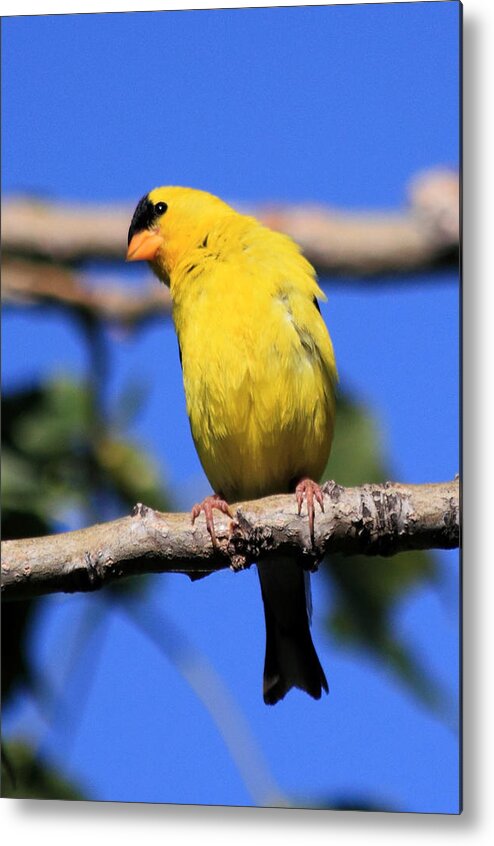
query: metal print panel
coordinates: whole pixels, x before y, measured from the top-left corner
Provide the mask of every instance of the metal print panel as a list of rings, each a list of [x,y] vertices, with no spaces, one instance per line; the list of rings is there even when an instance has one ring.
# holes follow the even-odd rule
[[[3,797],[455,814],[461,812],[459,689],[459,222],[461,5],[456,2],[410,3],[21,17],[2,20],[3,122],[3,511],[2,590]]]

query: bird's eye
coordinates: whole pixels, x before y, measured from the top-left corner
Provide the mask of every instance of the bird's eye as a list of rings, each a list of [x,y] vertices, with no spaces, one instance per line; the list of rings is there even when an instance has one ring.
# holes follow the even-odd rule
[[[166,203],[162,202],[160,202],[155,205],[155,213],[159,216],[160,216],[166,212],[168,207]]]

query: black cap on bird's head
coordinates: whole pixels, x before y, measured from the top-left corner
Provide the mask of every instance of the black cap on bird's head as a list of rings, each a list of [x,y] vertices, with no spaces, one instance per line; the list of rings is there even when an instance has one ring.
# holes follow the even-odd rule
[[[128,233],[128,242],[127,261],[146,260],[150,261],[154,259],[157,251],[162,244],[162,237],[158,233],[156,225],[159,219],[167,211],[167,204],[163,202],[154,203],[149,199],[149,195],[144,195],[137,205],[132,218]]]
[[[146,194],[139,201],[135,209],[128,232],[128,246],[136,233],[149,228],[153,222],[154,218],[154,207]]]

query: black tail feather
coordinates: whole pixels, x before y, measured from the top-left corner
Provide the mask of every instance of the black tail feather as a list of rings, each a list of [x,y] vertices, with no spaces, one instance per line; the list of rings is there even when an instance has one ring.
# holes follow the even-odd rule
[[[323,689],[328,692],[327,681],[313,644],[309,628],[308,603],[304,571],[297,560],[284,558],[258,564],[264,608],[266,627],[266,648],[264,672],[263,694],[265,703],[271,705],[281,700],[292,687],[302,689],[315,699],[320,699]]]

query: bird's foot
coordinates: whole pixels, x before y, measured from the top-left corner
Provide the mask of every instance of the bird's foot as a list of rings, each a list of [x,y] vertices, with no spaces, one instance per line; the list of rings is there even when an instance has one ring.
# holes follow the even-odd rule
[[[300,516],[304,498],[306,498],[309,523],[309,529],[311,542],[314,547],[314,529],[315,511],[314,500],[319,503],[322,512],[324,512],[324,505],[323,490],[320,485],[308,478],[303,478],[296,486],[295,491],[298,508],[298,513]]]
[[[215,494],[206,497],[202,502],[194,505],[191,511],[191,520],[192,525],[203,510],[206,520],[206,526],[212,541],[213,547],[218,548],[219,545],[217,539],[214,526],[213,509],[217,509],[224,514],[233,517],[232,513],[228,504],[219,494]]]

